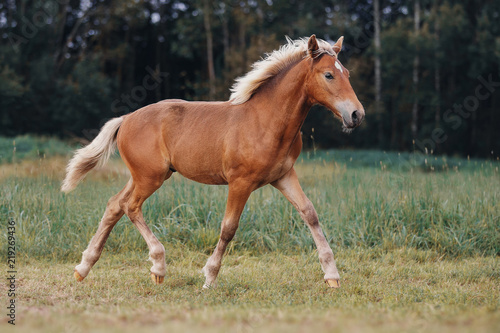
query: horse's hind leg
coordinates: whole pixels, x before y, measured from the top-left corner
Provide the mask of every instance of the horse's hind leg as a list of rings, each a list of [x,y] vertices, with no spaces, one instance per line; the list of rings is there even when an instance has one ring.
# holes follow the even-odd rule
[[[109,200],[104,214],[99,224],[98,229],[88,245],[87,249],[83,252],[81,263],[75,267],[74,276],[78,281],[82,281],[88,274],[90,270],[100,257],[104,247],[104,245],[111,231],[118,221],[124,214],[124,212],[119,203],[121,197],[127,193],[130,189],[131,183],[129,182],[123,190]]]
[[[140,180],[133,180],[133,188],[129,196],[120,200],[120,204],[127,215],[139,231],[147,243],[149,250],[149,259],[153,262],[153,266],[151,269],[151,278],[155,284],[159,284],[163,283],[166,272],[165,255],[165,251],[164,247],[148,227],[144,219],[142,212],[142,205],[146,199],[160,187],[165,179],[169,178],[172,172],[170,171],[165,178],[140,178]]]

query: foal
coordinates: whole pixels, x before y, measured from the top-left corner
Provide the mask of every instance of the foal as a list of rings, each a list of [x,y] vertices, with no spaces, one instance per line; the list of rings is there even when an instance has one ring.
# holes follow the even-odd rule
[[[241,213],[251,192],[269,183],[279,190],[291,202],[310,229],[316,245],[325,280],[330,287],[339,287],[339,276],[332,251],[321,229],[315,209],[302,190],[293,166],[302,148],[300,129],[312,105],[321,103],[342,120],[344,129],[350,131],[361,123],[364,117],[364,111],[349,82],[349,72],[336,58],[342,47],[343,36],[333,46],[313,35],[308,39],[292,40],[254,65],[252,71],[237,80],[232,89],[230,100],[225,102],[190,102],[179,100],[165,100],[142,108],[134,112],[107,122],[97,137],[87,146],[77,151],[69,163],[61,191],[70,192],[84,178],[85,174],[97,165],[105,163],[117,145],[121,156],[132,175],[126,186],[108,201],[107,207],[96,233],[83,253],[81,263],[75,267],[74,276],[79,281],[83,280],[99,258],[109,234],[119,219],[126,214],[147,242],[152,263],[151,276],[156,285],[162,283],[166,272],[164,247],[147,226],[142,213],[142,203],[175,172],[200,183],[216,185],[228,185],[229,189],[225,214],[222,222],[220,238],[214,252],[203,269],[206,279],[203,287],[207,288],[214,285],[225,249],[237,230]]]

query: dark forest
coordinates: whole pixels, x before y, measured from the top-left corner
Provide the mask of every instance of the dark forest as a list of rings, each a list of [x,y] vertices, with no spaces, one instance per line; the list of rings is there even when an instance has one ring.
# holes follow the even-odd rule
[[[187,1],[177,0],[27,0],[23,1],[3,0],[0,5],[0,136],[31,134],[91,140],[107,119],[131,112],[143,106],[163,99],[176,98],[191,100],[227,100],[235,78],[249,71],[252,63],[286,42],[285,35],[294,39],[313,35],[331,42],[345,35],[344,46],[339,58],[351,73],[351,83],[366,111],[366,122],[351,135],[343,133],[340,124],[330,112],[321,107],[312,108],[303,128],[304,147],[332,148],[347,147],[401,151],[425,150],[440,154],[491,157],[500,149],[500,1],[406,0],[340,1],[336,2],[312,0]]]

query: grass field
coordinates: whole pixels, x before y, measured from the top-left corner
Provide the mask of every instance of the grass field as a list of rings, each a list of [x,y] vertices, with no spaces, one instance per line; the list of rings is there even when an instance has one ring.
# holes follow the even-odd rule
[[[247,204],[237,233],[224,260],[217,289],[202,291],[203,277],[200,271],[217,241],[228,188],[199,185],[175,175],[145,203],[144,212],[147,223],[167,249],[167,274],[164,285],[154,286],[148,278],[147,245],[126,217],[122,218],[111,234],[101,259],[81,284],[73,280],[72,271],[93,234],[109,197],[120,190],[128,178],[126,169],[117,157],[101,170],[96,170],[70,195],[58,191],[70,146],[56,140],[22,137],[15,140],[0,139],[0,180],[1,256],[7,258],[7,221],[15,220],[17,254],[16,327],[7,324],[8,317],[3,314],[0,330],[54,332],[120,331],[183,332],[187,331],[222,332],[306,332],[310,331],[373,332],[425,331],[430,332],[498,332],[500,323],[500,183],[498,159],[473,160],[425,155],[354,151],[323,151],[304,153],[296,166],[304,189],[317,209],[323,228],[334,251],[341,276],[342,287],[336,291],[326,288],[311,235],[292,207],[274,188],[266,187],[255,192]],[[2,283],[1,306],[6,308],[8,287]]]

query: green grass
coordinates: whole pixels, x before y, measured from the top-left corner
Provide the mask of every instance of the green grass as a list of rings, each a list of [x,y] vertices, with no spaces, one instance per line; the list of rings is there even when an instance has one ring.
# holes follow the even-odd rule
[[[268,186],[253,193],[245,208],[236,237],[228,249],[219,278],[219,288],[202,291],[203,278],[200,271],[217,241],[228,188],[197,184],[175,175],[144,204],[144,216],[150,227],[167,249],[167,275],[163,286],[153,286],[148,277],[147,247],[143,239],[126,217],[118,223],[107,242],[102,258],[82,284],[73,281],[72,271],[95,231],[109,197],[119,191],[129,178],[120,159],[114,159],[102,170],[96,170],[71,194],[63,194],[59,190],[70,147],[56,141],[48,156],[30,153],[21,158],[3,159],[0,165],[0,256],[7,257],[6,220],[13,219],[16,223],[18,274],[18,330],[51,332],[77,331],[169,331],[247,332],[276,331],[299,332],[316,330],[350,332],[448,331],[493,332],[500,326],[500,191],[499,162],[495,160],[473,160],[427,156],[427,163],[414,163],[395,153],[338,151],[304,153],[297,164],[301,184],[318,211],[322,226],[334,251],[341,276],[341,290],[326,289],[311,235],[298,215],[279,192]],[[2,307],[7,291],[2,288]],[[30,138],[36,147],[44,144]],[[9,152],[0,145],[0,154]],[[7,327],[3,318],[0,329]]]
[[[385,250],[408,248],[430,250],[447,257],[500,254],[500,179],[494,165],[473,171],[451,171],[435,173],[413,172],[403,173],[375,168],[351,168],[331,162],[307,162],[298,162],[297,169],[304,189],[317,209],[323,228],[334,250],[345,247],[381,248]],[[107,200],[124,186],[128,177],[119,171],[124,167],[116,160],[105,170],[95,173],[70,194],[60,193],[59,186],[64,172],[64,160],[51,159],[26,163],[37,167],[26,171],[27,166],[19,165],[21,176],[10,175],[2,180],[0,211],[16,221],[20,235],[19,246],[21,254],[31,258],[66,260],[74,260],[90,240],[103,213]],[[224,213],[227,187],[200,185],[175,175],[143,205],[145,218],[161,242],[175,244],[184,244],[194,250],[209,253],[217,242],[221,220]],[[291,254],[315,249],[308,230],[294,209],[278,191],[268,186],[253,193],[242,215],[240,227],[230,249],[248,251],[255,255],[277,251]],[[146,244],[125,216],[114,230],[107,244],[107,250],[116,253],[131,250],[146,250]],[[45,169],[51,169],[51,174],[39,173]],[[0,253],[5,254],[6,249],[2,246]],[[3,169],[16,168],[12,164]],[[30,178],[25,173],[35,172]]]

